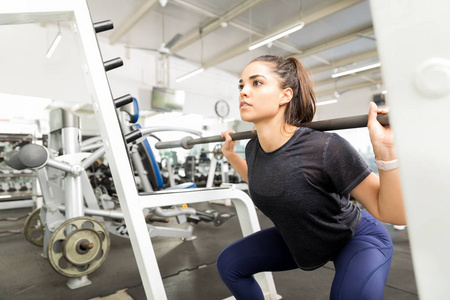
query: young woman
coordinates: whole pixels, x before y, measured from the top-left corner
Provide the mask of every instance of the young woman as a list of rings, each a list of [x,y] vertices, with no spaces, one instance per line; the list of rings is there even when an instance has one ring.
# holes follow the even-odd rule
[[[392,242],[387,231],[379,221],[401,225],[406,223],[391,130],[380,125],[376,119],[378,109],[374,103],[370,104],[368,127],[376,159],[385,166],[379,166],[379,177],[374,174],[352,146],[338,135],[299,127],[300,123],[312,121],[315,111],[315,97],[312,85],[304,68],[297,59],[267,55],[256,58],[244,69],[239,84],[239,106],[242,120],[254,123],[258,135],[246,145],[246,161],[233,151],[236,142],[231,140],[230,131],[222,133],[226,140],[221,150],[233,167],[248,184],[251,197],[257,207],[274,223],[275,227],[259,231],[232,244],[222,251],[217,261],[218,270],[222,279],[236,298],[254,300],[264,298],[260,288],[252,275],[264,271],[279,271],[295,269],[314,270],[330,261],[334,263],[336,271],[330,294],[330,299],[383,299],[384,288],[388,275],[393,249]],[[350,195],[360,202],[370,213],[361,210],[349,201]]]

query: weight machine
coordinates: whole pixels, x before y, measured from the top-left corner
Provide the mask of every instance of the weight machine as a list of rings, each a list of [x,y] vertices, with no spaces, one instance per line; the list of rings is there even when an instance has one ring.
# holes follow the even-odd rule
[[[450,45],[444,37],[450,35],[447,15],[450,10],[450,2],[442,0],[423,1],[419,0],[402,1],[376,0],[370,1],[384,81],[389,93],[389,105],[391,109],[391,126],[395,129],[397,150],[400,163],[400,173],[408,218],[410,242],[420,299],[446,299],[450,293],[449,276],[450,262],[447,251],[450,245],[450,236],[446,233],[450,227],[449,209],[450,187],[449,161],[446,157],[450,143],[438,130],[449,127],[450,95]],[[139,194],[136,189],[132,171],[128,161],[127,144],[123,137],[117,134],[121,131],[105,72],[105,66],[98,47],[86,1],[68,0],[42,0],[38,1],[16,1],[0,4],[0,24],[18,24],[51,21],[67,21],[71,23],[79,45],[79,51],[86,80],[96,115],[99,122],[99,127],[112,173],[144,287],[148,299],[167,299],[150,239],[148,235],[144,218],[137,218],[144,208],[231,198],[236,207],[243,234],[246,235],[260,229],[250,197],[241,191],[229,188]],[[278,299],[271,273],[263,273],[256,276],[265,294],[267,299]],[[125,137],[129,141],[139,137],[140,133],[130,133]],[[428,199],[432,199],[433,204],[424,203]]]
[[[26,168],[35,168],[43,194],[44,205],[32,212],[25,222],[24,231],[26,239],[34,245],[43,247],[43,254],[58,273],[69,278],[68,283],[69,288],[77,288],[91,283],[86,276],[94,271],[103,263],[109,250],[110,242],[108,232],[123,237],[128,237],[123,215],[117,202],[108,193],[108,189],[103,185],[96,186],[94,192],[86,171],[95,162],[104,155],[103,144],[99,138],[92,138],[80,143],[81,135],[79,117],[63,109],[55,109],[50,114],[50,123],[49,148],[34,144],[29,144],[7,154],[6,163],[18,170]],[[200,136],[201,132],[174,127],[151,127],[140,129],[144,139],[136,144],[132,143],[129,147],[134,168],[137,172],[145,192],[151,192],[162,188],[162,179],[148,143],[145,138],[147,134],[159,131],[186,131]],[[213,222],[217,226],[221,225],[233,215],[219,213],[211,210],[203,212],[192,208],[183,207],[166,208],[154,207],[143,213],[152,213],[155,217],[145,219],[168,222],[169,218],[176,217],[179,224],[189,221],[197,223],[201,221]],[[128,95],[115,102],[116,107],[120,107],[121,122],[124,131],[129,133],[130,123],[137,123],[139,112],[137,100]],[[179,237],[188,240],[194,239],[192,224],[185,228],[164,227],[147,224],[149,236]],[[193,183],[171,187],[174,189],[191,188]],[[94,216],[95,219],[85,218],[84,214]],[[83,152],[87,150],[95,151],[93,153]]]

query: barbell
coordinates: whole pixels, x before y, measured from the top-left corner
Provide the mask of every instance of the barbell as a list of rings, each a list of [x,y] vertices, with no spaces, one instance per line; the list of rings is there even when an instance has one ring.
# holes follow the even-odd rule
[[[317,130],[322,131],[339,130],[346,129],[359,128],[367,126],[368,120],[368,114],[356,116],[348,117],[319,121],[305,123],[301,123],[300,127],[306,127]],[[164,149],[180,147],[187,149],[192,149],[196,144],[200,144],[220,142],[224,142],[225,138],[219,135],[215,136],[205,137],[195,139],[189,136],[183,138],[179,140],[160,142],[155,143],[155,149]],[[256,129],[252,131],[238,132],[230,134],[232,140],[238,140],[251,139],[257,135]],[[384,126],[389,126],[389,118],[387,113],[379,113],[376,118],[380,124]]]

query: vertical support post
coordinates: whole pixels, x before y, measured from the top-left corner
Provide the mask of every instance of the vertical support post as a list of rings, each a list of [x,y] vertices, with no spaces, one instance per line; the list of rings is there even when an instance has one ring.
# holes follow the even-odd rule
[[[79,217],[84,215],[83,206],[83,197],[81,180],[80,176],[71,174],[67,174],[64,180],[65,200],[66,213],[65,211],[66,220],[73,218]],[[80,129],[75,127],[70,127],[66,128],[62,128],[62,143],[64,151],[64,155],[68,155],[78,153],[80,152]]]
[[[84,216],[84,205],[82,187],[81,176],[67,173],[64,181],[65,203],[66,210],[65,213],[65,219],[67,220],[78,217]],[[63,127],[61,130],[61,136],[64,155],[80,153],[81,131],[79,127],[79,117],[65,111],[61,116],[63,120],[62,125],[68,127]],[[74,278],[68,278],[67,285],[69,288],[74,289],[89,285],[93,282],[89,280],[87,275]]]
[[[208,174],[206,187],[209,188],[213,187],[214,181],[215,172],[217,165],[217,160],[214,156],[211,158],[209,172]]]
[[[450,246],[450,219],[448,215],[450,208],[450,162],[448,155],[450,140],[444,133],[450,126],[448,114],[450,110],[450,44],[448,40],[450,33],[450,21],[448,17],[450,2],[446,0],[373,0],[370,1],[382,72],[387,92],[387,102],[391,109],[390,120],[395,136],[395,141],[400,167],[401,184],[405,201],[412,258],[420,299],[428,300],[439,299],[447,299],[450,292],[450,261],[448,253]]]
[[[86,81],[102,138],[118,196],[128,231],[133,250],[146,294],[148,300],[159,299],[167,299],[162,280],[160,276],[152,276],[152,274],[159,274],[156,257],[151,243],[143,214],[143,209],[136,199],[140,197],[137,192],[134,176],[128,157],[126,142],[120,133],[122,132],[113,98],[111,93],[103,64],[103,59],[99,48],[86,1],[73,0],[69,2],[74,7],[74,19],[72,24],[73,32],[78,35],[76,39],[79,43],[79,50],[82,55],[82,65]],[[141,218],[131,216],[142,216]]]

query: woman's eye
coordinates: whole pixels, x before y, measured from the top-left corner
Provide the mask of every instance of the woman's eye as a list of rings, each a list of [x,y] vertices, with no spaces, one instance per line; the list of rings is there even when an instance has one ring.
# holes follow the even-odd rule
[[[239,92],[240,91],[243,89],[243,85],[239,85],[238,88]]]
[[[262,84],[262,82],[260,81],[254,81],[253,84],[254,86],[258,86]]]

